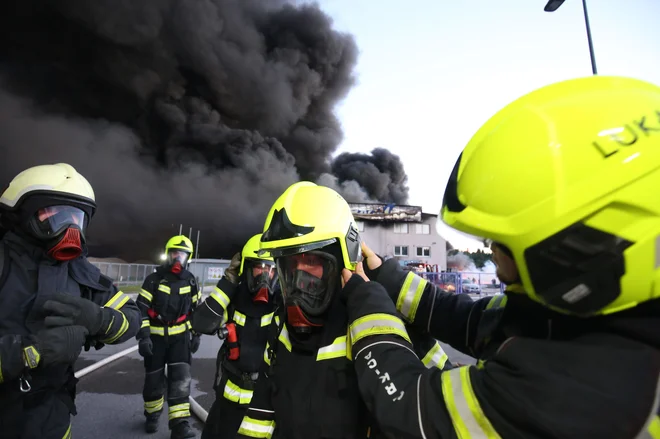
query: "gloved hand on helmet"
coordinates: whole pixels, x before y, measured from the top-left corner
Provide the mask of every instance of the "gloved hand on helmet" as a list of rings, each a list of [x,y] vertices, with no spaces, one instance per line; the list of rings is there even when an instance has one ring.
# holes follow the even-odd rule
[[[103,328],[107,328],[112,318],[112,310],[104,308],[89,300],[64,293],[56,293],[54,296],[46,301],[43,306],[43,310],[50,314],[45,319],[45,323],[46,327],[79,325],[84,327],[89,331],[89,335],[93,337],[99,334]]]
[[[235,285],[238,285],[239,281],[239,273],[242,257],[241,252],[237,252],[232,258],[228,268],[224,272],[224,277],[230,282]]]
[[[364,272],[369,279],[373,280],[377,280],[379,273],[381,267],[383,262],[382,258],[370,249],[366,244],[367,243],[362,242],[361,245],[362,253],[365,260],[363,265],[364,269]]]

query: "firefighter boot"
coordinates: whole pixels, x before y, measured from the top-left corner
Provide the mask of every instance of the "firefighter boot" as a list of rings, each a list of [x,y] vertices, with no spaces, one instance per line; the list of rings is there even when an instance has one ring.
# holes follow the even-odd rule
[[[145,429],[146,433],[153,433],[157,432],[158,428],[159,418],[159,413],[157,414],[150,414],[146,416]]]
[[[184,439],[195,438],[196,434],[190,426],[187,420],[177,423],[176,425],[172,426],[170,439]]]

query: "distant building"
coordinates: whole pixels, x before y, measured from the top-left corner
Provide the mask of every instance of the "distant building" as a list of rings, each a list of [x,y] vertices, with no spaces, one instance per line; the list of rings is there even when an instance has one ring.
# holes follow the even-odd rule
[[[361,204],[349,203],[362,238],[373,251],[382,256],[395,258],[404,266],[425,267],[430,266],[433,271],[443,271],[447,269],[446,246],[446,241],[437,234],[436,227],[437,215],[423,213],[421,206],[411,206],[388,204]]]

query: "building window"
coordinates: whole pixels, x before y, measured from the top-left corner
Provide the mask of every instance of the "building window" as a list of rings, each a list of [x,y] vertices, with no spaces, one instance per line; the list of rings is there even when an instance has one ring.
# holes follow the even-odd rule
[[[426,234],[426,235],[430,234],[430,225],[428,224],[416,224],[416,234]]]
[[[408,256],[408,246],[394,246],[394,256]]]
[[[418,257],[429,257],[430,255],[430,247],[417,247],[416,249],[416,253]]]
[[[408,228],[408,224],[402,223],[396,223],[398,224],[394,224],[394,233],[401,234],[407,234],[409,233]]]
[[[365,227],[365,223],[362,221],[356,221],[356,222],[358,229],[359,232],[364,232]]]

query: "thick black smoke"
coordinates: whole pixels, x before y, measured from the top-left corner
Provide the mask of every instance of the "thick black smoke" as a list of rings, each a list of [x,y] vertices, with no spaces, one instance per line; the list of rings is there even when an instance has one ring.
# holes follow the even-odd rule
[[[25,167],[46,163],[69,162],[88,178],[95,188],[99,209],[89,232],[97,256],[117,255],[126,259],[153,258],[180,223],[202,230],[201,253],[207,256],[228,256],[261,228],[268,208],[285,187],[298,179],[310,179],[337,188],[351,201],[371,200],[405,202],[407,195],[406,179],[399,159],[385,150],[375,149],[372,156],[343,154],[332,164],[330,158],[343,136],[333,108],[353,86],[357,49],[351,36],[334,31],[330,19],[315,4],[296,7],[280,1],[254,0],[10,0],[0,6],[0,176],[5,183]]]

